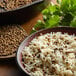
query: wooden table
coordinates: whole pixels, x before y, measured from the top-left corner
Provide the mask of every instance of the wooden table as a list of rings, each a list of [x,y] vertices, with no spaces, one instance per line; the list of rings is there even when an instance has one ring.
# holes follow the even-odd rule
[[[18,66],[16,62],[15,58],[14,58],[10,60],[4,60],[6,61],[1,60],[3,61],[0,60],[0,76],[22,76],[20,75],[24,76],[28,76],[23,72],[22,71]]]
[[[23,24],[22,23],[22,27],[26,30],[27,34],[30,34],[30,30],[31,31],[33,26],[35,25],[38,20],[42,20],[42,15],[39,11],[37,14],[36,12],[36,15],[30,19],[29,20],[29,21]]]

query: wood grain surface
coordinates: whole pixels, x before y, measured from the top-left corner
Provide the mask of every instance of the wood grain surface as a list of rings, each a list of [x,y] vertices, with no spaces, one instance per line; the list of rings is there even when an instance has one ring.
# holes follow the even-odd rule
[[[36,17],[34,17],[24,24],[22,24],[22,27],[26,30],[27,34],[31,34],[30,33],[33,27],[36,23],[38,20],[42,20],[42,15],[39,11],[35,16]]]

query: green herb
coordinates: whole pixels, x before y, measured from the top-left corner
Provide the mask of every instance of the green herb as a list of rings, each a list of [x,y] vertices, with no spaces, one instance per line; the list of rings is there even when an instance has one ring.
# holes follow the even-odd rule
[[[76,27],[76,15],[71,22],[70,26],[75,27]]]
[[[47,8],[42,11],[43,17],[43,23],[40,19],[34,27],[34,30],[37,31],[38,29],[49,28],[50,28],[58,26],[67,26],[76,27],[76,0],[62,0],[62,3],[61,0],[57,0],[57,3],[59,4],[55,5],[51,3]]]

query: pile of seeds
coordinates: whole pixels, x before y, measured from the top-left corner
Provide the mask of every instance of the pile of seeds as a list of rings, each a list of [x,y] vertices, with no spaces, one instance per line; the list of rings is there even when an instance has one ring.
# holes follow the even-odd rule
[[[13,26],[9,25],[11,26],[7,25],[9,26],[0,26],[0,56],[4,56],[11,55],[16,52],[18,47],[20,44],[24,39],[27,35],[25,31],[21,26],[17,25],[11,25]]]
[[[31,4],[33,1],[37,1],[35,0],[0,0],[0,8],[5,10],[6,11],[12,10],[22,6],[27,4]]]

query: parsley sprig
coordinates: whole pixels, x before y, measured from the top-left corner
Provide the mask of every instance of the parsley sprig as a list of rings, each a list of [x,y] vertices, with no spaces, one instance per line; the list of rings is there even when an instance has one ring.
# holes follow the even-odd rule
[[[37,31],[38,29],[49,28],[55,27],[58,26],[67,26],[76,27],[76,0],[62,0],[62,3],[61,0],[57,0],[57,5],[56,5],[52,3],[45,9],[42,11],[43,17],[43,21],[39,20],[38,21],[34,27],[33,28],[32,33]]]

